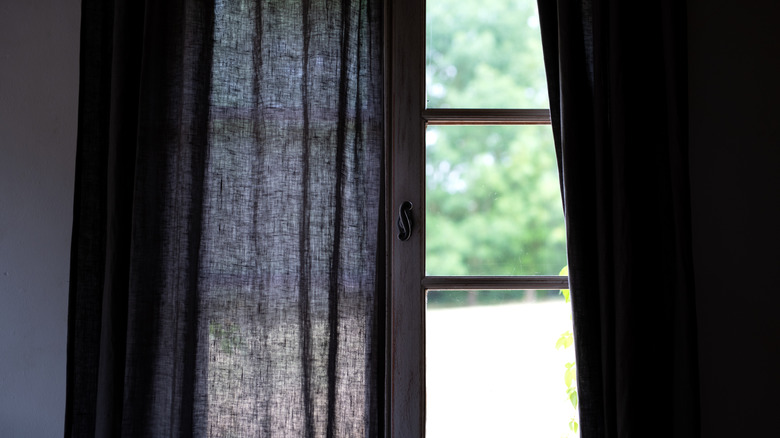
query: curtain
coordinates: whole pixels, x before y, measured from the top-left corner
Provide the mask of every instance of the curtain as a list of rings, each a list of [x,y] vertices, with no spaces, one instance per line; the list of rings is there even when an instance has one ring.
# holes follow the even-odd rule
[[[584,0],[576,2],[538,1],[553,124],[560,169],[568,237],[568,253],[574,325],[582,437],[691,437],[699,434],[697,355],[693,288],[687,146],[685,2],[673,0],[646,2]]]
[[[381,199],[383,174],[382,7],[376,0],[257,0],[177,1],[83,0],[82,15],[80,102],[69,311],[66,436],[330,436],[378,436],[382,428],[384,294]]]

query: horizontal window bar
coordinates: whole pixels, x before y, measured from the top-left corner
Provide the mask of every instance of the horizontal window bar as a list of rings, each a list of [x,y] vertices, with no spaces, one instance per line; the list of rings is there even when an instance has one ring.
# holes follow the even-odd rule
[[[504,277],[498,276],[427,276],[422,281],[422,286],[428,290],[450,289],[461,290],[543,290],[564,289],[568,288],[568,276],[530,276],[518,277],[508,276]]]
[[[429,125],[528,125],[551,124],[550,110],[546,109],[425,109],[423,112],[423,117]]]

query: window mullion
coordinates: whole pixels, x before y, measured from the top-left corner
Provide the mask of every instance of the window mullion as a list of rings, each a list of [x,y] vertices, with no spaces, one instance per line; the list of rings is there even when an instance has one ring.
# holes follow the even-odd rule
[[[428,276],[423,279],[422,284],[425,290],[539,290],[568,289],[568,277],[564,276],[526,276],[522,277],[504,276]]]
[[[389,271],[388,326],[389,335],[388,392],[387,403],[389,436],[393,438],[423,438],[425,428],[425,368],[424,359],[425,325],[425,294],[422,287],[424,243],[424,156],[425,122],[422,116],[425,98],[424,87],[425,2],[421,0],[396,0],[389,3],[388,26],[391,30],[388,49],[387,70],[390,74],[389,90],[390,104],[389,145],[390,189],[387,206],[389,219],[391,267]],[[403,242],[397,238],[396,222],[400,205],[407,201],[413,204],[411,213],[413,221],[411,237]]]
[[[429,125],[538,125],[551,124],[550,109],[482,109],[454,108],[452,109],[425,109],[423,112],[423,117]]]

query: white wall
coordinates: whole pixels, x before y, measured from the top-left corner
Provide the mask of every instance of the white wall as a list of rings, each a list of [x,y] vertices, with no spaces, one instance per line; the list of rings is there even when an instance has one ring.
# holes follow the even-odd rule
[[[780,296],[780,137],[780,3],[775,0],[689,0],[689,75],[691,166],[695,262],[699,327],[703,438],[780,436]]]
[[[62,436],[64,418],[67,310],[69,258],[76,137],[80,0],[0,1],[0,437],[37,437]]]

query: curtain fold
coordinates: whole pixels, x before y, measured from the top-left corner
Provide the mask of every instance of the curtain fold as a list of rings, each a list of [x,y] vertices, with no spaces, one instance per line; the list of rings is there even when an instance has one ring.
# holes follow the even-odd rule
[[[85,0],[82,4],[81,85],[69,311],[66,436],[378,436],[382,428],[383,317],[382,242],[382,7],[376,0],[310,1],[180,1],[146,2]]]
[[[539,0],[538,4],[567,227],[569,268],[575,336],[582,438],[644,436],[690,437],[699,435],[697,350],[691,248],[690,211],[687,152],[687,113],[685,3],[668,0],[647,3],[588,0],[573,2]]]

